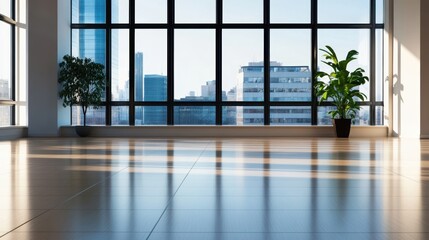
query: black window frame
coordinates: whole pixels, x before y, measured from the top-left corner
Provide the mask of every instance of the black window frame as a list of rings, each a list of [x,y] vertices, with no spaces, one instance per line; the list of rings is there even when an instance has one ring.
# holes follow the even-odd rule
[[[317,125],[318,117],[318,106],[334,106],[329,101],[319,104],[313,90],[310,102],[302,102],[270,101],[270,51],[270,29],[311,29],[311,60],[312,86],[319,62],[318,55],[318,29],[368,29],[370,33],[370,45],[369,100],[360,102],[360,106],[369,106],[369,125],[376,125],[376,107],[384,107],[384,101],[376,101],[376,48],[376,29],[384,29],[384,23],[376,23],[376,0],[370,0],[370,23],[317,23],[318,13],[317,8],[318,0],[311,0],[311,23],[270,23],[270,0],[263,0],[263,23],[223,23],[223,0],[216,0],[216,23],[175,23],[175,0],[167,0],[167,23],[135,23],[135,0],[129,0],[129,23],[111,23],[111,14],[112,0],[106,0],[106,22],[101,24],[71,23],[71,29],[106,29],[106,76],[109,84],[111,80],[111,29],[129,29],[129,72],[130,76],[129,87],[129,101],[111,101],[110,83],[106,89],[106,101],[102,103],[106,108],[106,125],[111,125],[111,107],[116,106],[127,106],[129,110],[129,126],[135,125],[135,106],[167,106],[167,125],[174,125],[174,107],[183,106],[212,106],[216,108],[215,125],[222,125],[222,108],[226,106],[264,106],[264,125],[270,125],[270,108],[277,106],[311,106],[311,125]],[[256,102],[246,101],[222,101],[222,29],[262,29],[264,42],[264,100]],[[216,67],[216,101],[174,101],[174,33],[176,29],[215,29]],[[165,29],[167,33],[167,102],[143,101],[135,101],[134,94],[135,36],[135,29]],[[70,19],[72,19],[72,14],[70,10]]]

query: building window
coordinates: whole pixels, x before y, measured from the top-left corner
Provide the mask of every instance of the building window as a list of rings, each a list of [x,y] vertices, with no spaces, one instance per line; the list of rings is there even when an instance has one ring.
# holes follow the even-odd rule
[[[304,0],[300,1],[286,0],[161,0],[157,1],[143,0],[72,0],[72,54],[76,56],[89,57],[97,62],[105,64],[108,84],[102,108],[94,109],[88,117],[91,124],[122,125],[324,125],[331,124],[328,114],[333,105],[328,102],[319,107],[312,90],[314,72],[325,67],[321,62],[320,48],[330,44],[341,55],[352,49],[360,51],[359,59],[353,67],[362,67],[370,78],[370,82],[360,88],[369,98],[361,103],[362,107],[354,124],[365,125],[383,125],[383,83],[382,79],[384,11],[383,0]],[[72,124],[79,124],[82,116],[78,109],[72,108]],[[332,8],[337,9],[335,15],[329,14]]]

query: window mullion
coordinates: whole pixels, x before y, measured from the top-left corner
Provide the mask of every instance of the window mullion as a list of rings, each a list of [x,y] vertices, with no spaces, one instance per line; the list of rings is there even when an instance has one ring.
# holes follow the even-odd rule
[[[270,1],[268,0],[264,0],[264,43],[263,41],[264,47],[264,125],[270,125],[270,100],[271,102],[270,95]]]
[[[216,99],[215,97],[216,105],[216,125],[222,125],[223,114],[222,95],[222,32],[223,4],[223,0],[216,0],[216,29],[215,38],[216,36],[215,45],[216,53],[215,57],[216,67]]]
[[[174,19],[175,15],[174,13],[175,1],[173,0],[168,0],[167,8],[167,125],[174,125]]]
[[[105,30],[106,44],[105,51],[106,49],[106,79],[107,83],[106,88],[106,109],[105,107],[106,115],[106,125],[110,126],[112,121],[111,114],[112,114],[111,107],[112,96],[111,87],[111,82],[112,84],[111,77],[112,77],[111,70],[111,60],[112,62],[111,55],[112,48],[111,39],[112,34],[111,15],[111,5],[112,7],[111,1],[113,0],[106,0],[106,26]]]
[[[135,124],[135,13],[134,8],[135,10],[135,0],[129,0],[129,22],[130,26],[129,33],[129,85],[129,125],[134,126]]]
[[[315,75],[318,69],[318,38],[317,17],[318,19],[317,8],[318,0],[311,0],[311,50],[312,48],[311,54],[312,52],[311,61],[311,67],[312,71],[311,88],[312,103],[311,105],[312,109],[311,114],[311,124],[313,125],[317,125],[318,123],[318,105],[317,98],[314,91],[313,91],[315,80]]]
[[[371,104],[370,105],[369,113],[370,117],[370,125],[375,125],[376,111],[375,107],[376,93],[376,73],[375,75],[376,67],[376,51],[375,47],[376,43],[376,28],[375,30],[376,24],[376,0],[371,0],[370,11],[370,21],[371,25],[370,34],[370,74],[369,78],[370,80],[369,85],[370,83],[370,94],[369,98]]]

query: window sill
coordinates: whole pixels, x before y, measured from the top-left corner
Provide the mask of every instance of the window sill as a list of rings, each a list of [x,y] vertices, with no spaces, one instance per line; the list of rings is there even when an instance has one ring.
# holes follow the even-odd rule
[[[165,137],[335,137],[335,129],[331,126],[93,126],[91,136],[96,137],[146,137],[150,138]],[[388,137],[388,126],[352,126],[351,130],[350,137]],[[60,136],[65,137],[77,137],[73,126],[62,126],[60,129]]]
[[[12,140],[22,138],[24,138],[28,136],[28,127],[24,126],[6,126],[4,127],[0,127],[0,140]]]

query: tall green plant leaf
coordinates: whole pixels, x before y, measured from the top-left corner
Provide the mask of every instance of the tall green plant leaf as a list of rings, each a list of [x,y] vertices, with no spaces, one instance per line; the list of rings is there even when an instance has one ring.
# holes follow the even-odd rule
[[[327,73],[327,72],[320,71],[315,74],[316,80],[314,87],[316,96],[320,98],[320,103],[330,100],[335,105],[336,109],[329,112],[332,118],[354,118],[360,108],[359,104],[355,101],[358,99],[362,101],[366,100],[366,95],[359,91],[358,87],[369,81],[369,77],[363,75],[364,71],[361,67],[349,72],[348,67],[349,63],[357,59],[358,52],[354,50],[349,51],[345,60],[338,60],[337,55],[332,47],[325,45],[326,49],[319,49],[326,54],[322,56],[326,59],[321,61],[332,69],[332,72]],[[327,81],[322,80],[327,78]]]

